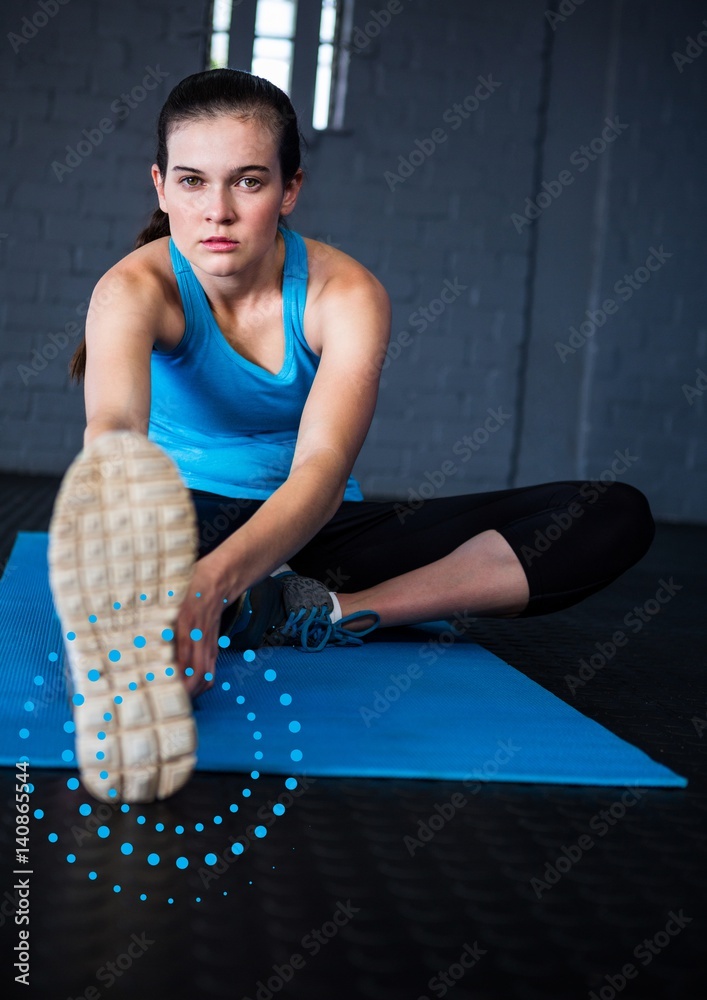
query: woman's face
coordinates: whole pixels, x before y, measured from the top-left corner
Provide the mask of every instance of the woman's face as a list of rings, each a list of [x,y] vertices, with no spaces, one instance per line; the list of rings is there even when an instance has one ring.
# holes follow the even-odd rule
[[[273,250],[279,216],[289,214],[294,208],[302,179],[301,170],[289,184],[283,186],[276,142],[269,130],[256,120],[225,115],[179,126],[169,135],[166,177],[162,178],[156,163],[151,169],[161,208],[169,216],[171,235],[178,249],[192,264],[215,276],[226,276],[240,272]],[[214,243],[214,237],[224,237],[232,243]]]

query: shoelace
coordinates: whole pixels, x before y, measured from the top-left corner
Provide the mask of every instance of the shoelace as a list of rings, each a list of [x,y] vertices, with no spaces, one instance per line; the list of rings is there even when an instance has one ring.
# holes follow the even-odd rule
[[[333,623],[327,606],[314,606],[308,611],[302,608],[297,612],[291,612],[285,623],[278,631],[282,634],[300,641],[301,648],[306,652],[320,652],[326,645],[362,645],[362,636],[369,633],[379,625],[380,617],[377,613],[370,611],[355,612]],[[355,633],[344,627],[345,623],[359,619],[366,616],[371,616],[376,619],[372,625]]]

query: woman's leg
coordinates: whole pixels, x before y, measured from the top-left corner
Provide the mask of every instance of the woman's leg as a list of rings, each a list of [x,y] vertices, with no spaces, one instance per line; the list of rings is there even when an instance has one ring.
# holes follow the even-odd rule
[[[336,588],[343,615],[366,609],[378,612],[383,626],[460,616],[528,617],[568,608],[606,586],[642,558],[652,543],[655,527],[647,499],[636,487],[620,483],[562,481],[487,493],[426,500],[414,507],[402,503],[369,501],[344,503],[331,521],[289,562],[297,572],[320,579],[340,579]]]

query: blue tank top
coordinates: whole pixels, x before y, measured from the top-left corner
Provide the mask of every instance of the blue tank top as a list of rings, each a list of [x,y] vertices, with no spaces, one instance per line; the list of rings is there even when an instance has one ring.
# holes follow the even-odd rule
[[[151,405],[148,435],[173,458],[187,487],[235,498],[267,499],[289,476],[301,415],[320,360],[305,341],[303,327],[308,271],[306,245],[299,234],[280,227],[286,245],[282,290],[285,346],[283,368],[275,375],[240,355],[224,337],[189,261],[181,254],[170,237],[169,250],[184,309],[185,333],[177,346],[168,352],[153,348],[151,359]],[[356,479],[349,475],[343,499],[362,500],[363,495]]]

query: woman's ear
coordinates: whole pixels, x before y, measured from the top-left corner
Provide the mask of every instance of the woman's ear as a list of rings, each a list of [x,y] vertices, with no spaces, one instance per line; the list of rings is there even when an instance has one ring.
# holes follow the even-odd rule
[[[289,182],[285,186],[279,215],[284,216],[289,215],[294,209],[304,178],[304,171],[300,168]]]
[[[164,193],[164,182],[162,178],[161,173],[157,164],[153,164],[151,170],[152,178],[158,197],[159,206],[162,211],[166,213],[167,209]]]

